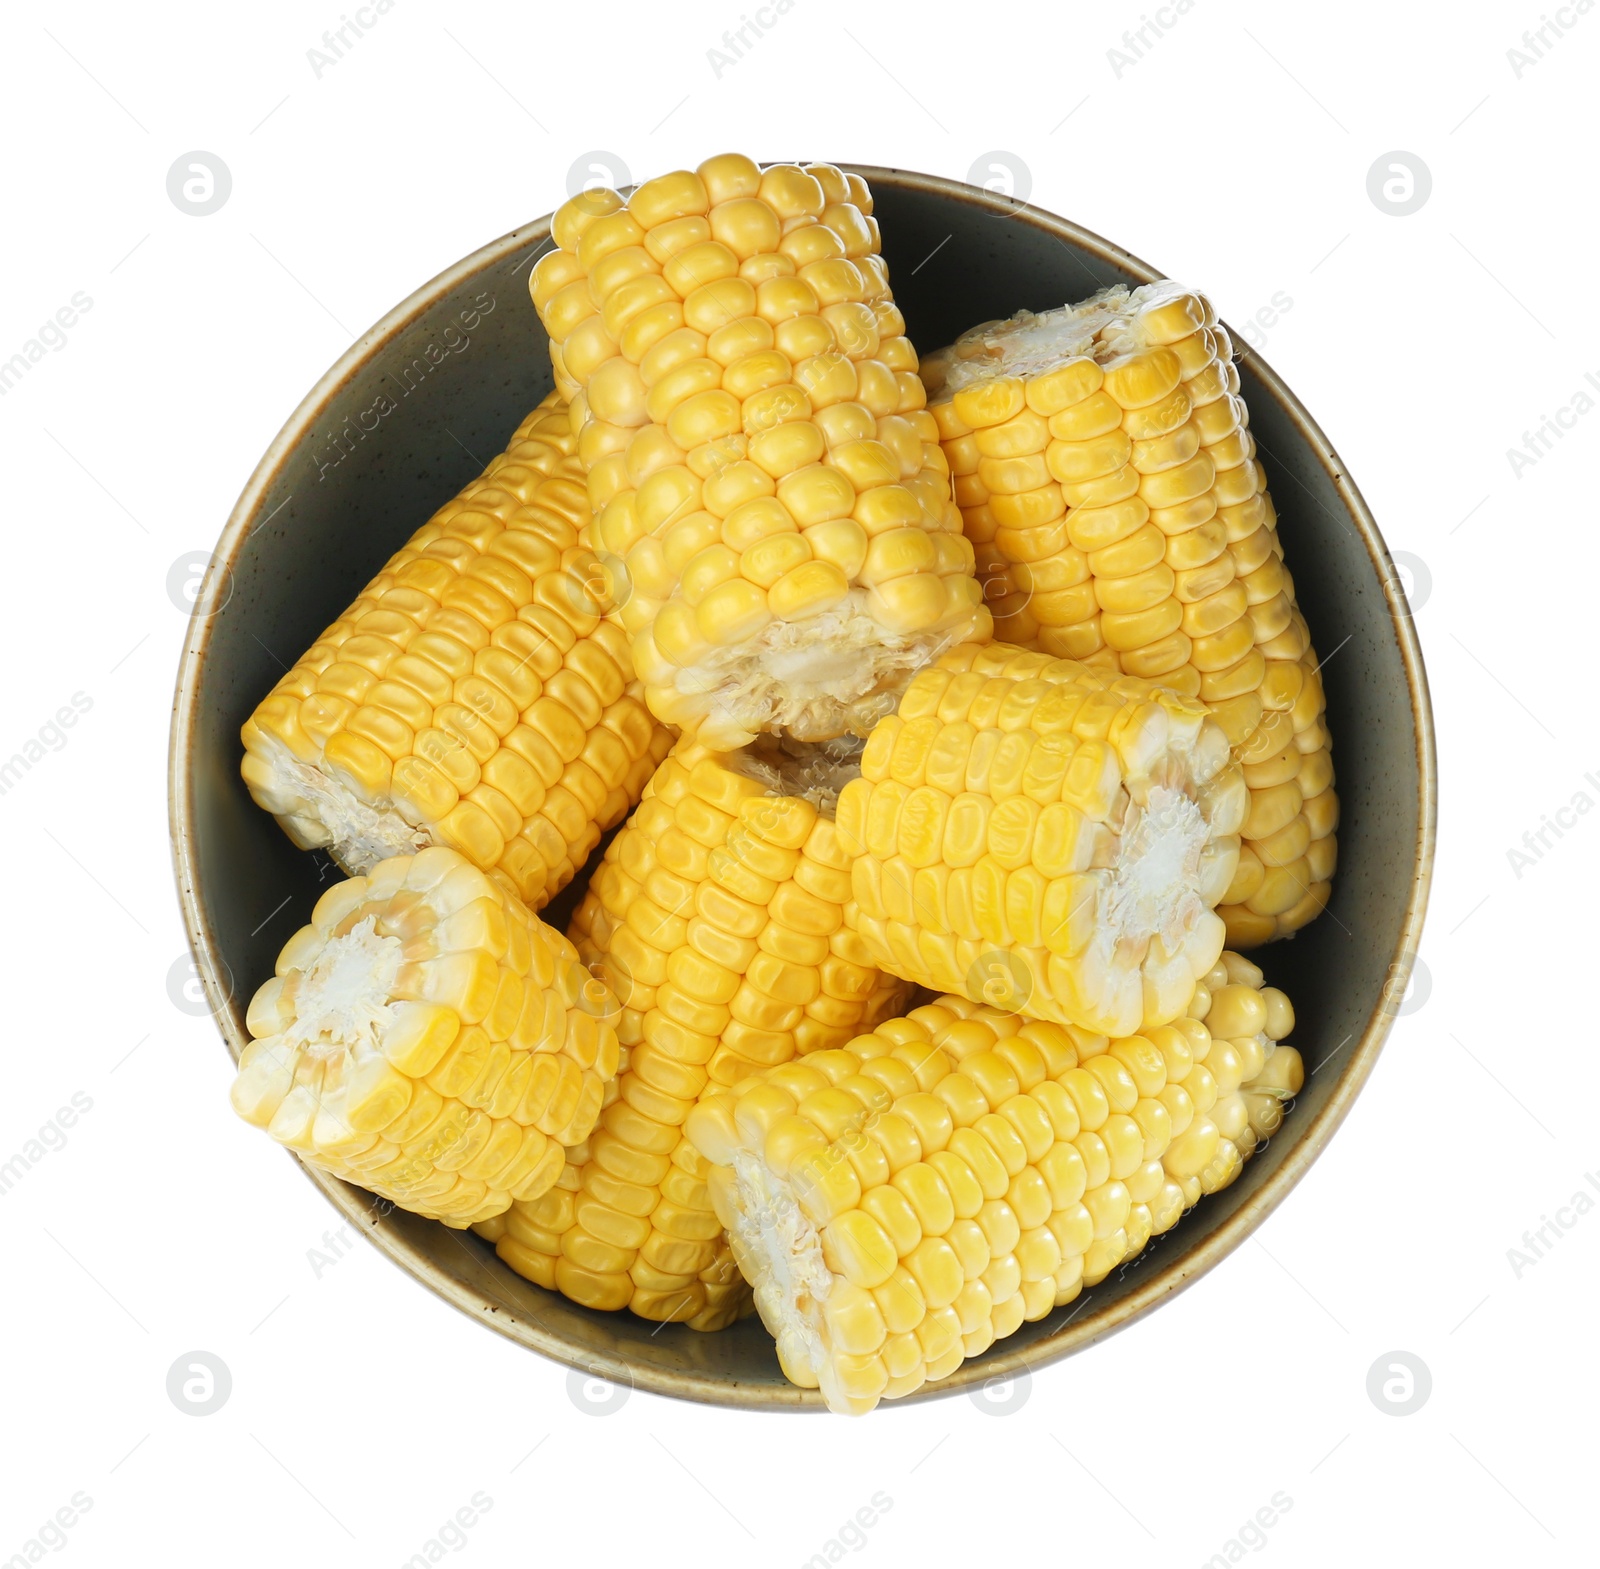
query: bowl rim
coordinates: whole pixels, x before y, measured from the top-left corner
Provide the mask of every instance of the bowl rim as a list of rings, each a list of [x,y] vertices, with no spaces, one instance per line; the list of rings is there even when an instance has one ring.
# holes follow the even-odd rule
[[[1402,584],[1378,525],[1327,436],[1271,366],[1251,350],[1254,372],[1328,474],[1382,587],[1404,672],[1413,719],[1418,783],[1418,826],[1406,909],[1383,987],[1324,1107],[1297,1128],[1294,1145],[1249,1200],[1195,1245],[1161,1265],[1125,1295],[1027,1345],[1007,1351],[1006,1342],[895,1406],[915,1404],[996,1380],[1013,1379],[1080,1351],[1141,1318],[1213,1269],[1261,1225],[1295,1187],[1340,1127],[1382,1050],[1419,945],[1432,878],[1438,816],[1435,732],[1424,660]],[[248,1042],[241,1005],[217,977],[228,972],[197,886],[194,755],[199,689],[215,614],[225,603],[233,566],[255,526],[265,495],[333,398],[379,348],[412,326],[447,294],[533,241],[536,256],[550,237],[550,214],[495,239],[436,275],[360,336],[306,394],[266,450],[228,516],[192,611],[175,684],[169,746],[169,818],[173,865],[185,927],[213,1017],[234,1060]],[[665,1396],[743,1409],[821,1410],[820,1394],[791,1386],[748,1384],[706,1371],[660,1368],[632,1361],[622,1352],[586,1348],[484,1296],[445,1272],[398,1227],[377,1227],[365,1194],[285,1153],[394,1262],[453,1306],[515,1342],[573,1368]],[[940,176],[880,165],[840,164],[875,185],[958,200],[991,216],[1026,222],[1148,283],[1166,276],[1142,259],[1076,223],[999,193]]]

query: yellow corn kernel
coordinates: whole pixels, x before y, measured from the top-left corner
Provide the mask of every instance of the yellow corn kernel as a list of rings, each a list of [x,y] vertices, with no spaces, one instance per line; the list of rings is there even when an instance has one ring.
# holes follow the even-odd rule
[[[1160,682],[1209,703],[1244,764],[1284,745],[1270,717],[1294,711],[1310,656],[1258,467],[1227,339],[1202,296],[1167,282],[1131,290],[1118,285],[1077,305],[981,326],[921,363],[968,539],[987,550],[982,567],[999,636],[1060,657],[1101,659],[1111,669]],[[1233,943],[1245,946],[1289,934],[1319,911],[1327,896],[1290,898],[1282,878],[1262,903],[1228,900],[1218,911]],[[1293,715],[1293,729],[1326,777],[1304,799],[1330,791],[1332,776],[1318,696]],[[1289,792],[1281,790],[1242,826],[1247,847],[1282,831]],[[1024,581],[1018,572],[1078,559],[1072,552],[1088,552],[1088,574],[1058,588]],[[1331,875],[1336,852],[1330,836],[1317,870]],[[1268,847],[1280,868],[1293,840]],[[1064,532],[1052,535],[1044,525],[1064,516]]]
[[[530,906],[540,908],[570,880],[604,833],[629,811],[671,740],[642,702],[623,631],[608,619],[607,576],[595,556],[578,542],[590,514],[567,409],[553,394],[518,428],[506,450],[413,536],[262,702],[243,727],[243,775],[252,795],[302,848],[325,848],[341,868],[363,874],[386,856],[448,843],[486,871],[502,872]]]
[[[856,1415],[950,1375],[962,1360],[1064,1305],[1175,1224],[1190,1205],[1233,1180],[1259,1142],[1275,1130],[1305,1074],[1297,1051],[1280,1043],[1293,1023],[1289,1001],[1238,955],[1225,953],[1205,977],[1194,1016],[1139,1036],[1114,1038],[1033,1021],[949,994],[801,1064],[770,1068],[701,1098],[685,1121],[686,1138],[708,1166],[706,1190],[789,1379],[819,1390],[831,1410]],[[1222,1086],[1196,1058],[1226,1066]]]
[[[581,965],[572,943],[537,919],[517,897],[453,849],[440,846],[378,862],[369,874],[332,886],[279,957],[276,976],[257,991],[247,1016],[252,1035],[230,1093],[235,1110],[316,1166],[412,1210],[460,1228],[501,1215],[515,1200],[535,1201],[560,1177],[566,1150],[587,1138],[619,1061],[616,998]]]
[[[731,155],[648,182],[633,199],[608,192],[599,219],[563,216],[557,230],[572,242],[534,269],[533,296],[552,338],[552,357],[580,399],[591,500],[608,508],[591,532],[630,568],[635,594],[620,610],[652,713],[708,744],[736,750],[764,731],[816,742],[869,731],[914,669],[956,643],[987,639],[993,628],[968,556],[931,547],[954,519],[947,472],[901,318],[891,297],[863,182],[788,164],[762,169]],[[738,556],[737,574],[700,588],[680,553],[651,548],[651,539],[699,505],[731,525],[721,542]],[[793,544],[760,550],[731,514],[759,497],[791,535],[829,524],[802,559]],[[703,481],[703,494],[666,514],[644,505],[645,489],[673,472]],[[1041,416],[1029,413],[1031,438],[1040,444],[1048,437]],[[652,461],[667,448],[683,455],[677,463]],[[618,438],[632,442],[619,468]],[[686,599],[695,616],[672,613]],[[892,527],[903,536],[877,546]]]
[[[705,1329],[721,1327],[750,1305],[705,1189],[702,1159],[681,1135],[685,1115],[700,1099],[759,1069],[806,1063],[902,1007],[910,988],[858,960],[844,930],[843,907],[850,897],[849,861],[832,822],[803,796],[777,793],[696,743],[680,742],[651,780],[639,808],[610,845],[572,919],[571,934],[583,963],[615,991],[622,1009],[616,1029],[627,1060],[597,1129],[567,1170],[579,1202],[555,1224],[537,1225],[536,1206],[512,1206],[515,1229],[495,1242],[510,1268],[590,1306],[616,1308]],[[798,1081],[785,1080],[758,1116],[754,1102],[745,1114],[780,1167],[799,1174],[821,1137],[810,1122],[793,1116]],[[558,1262],[605,1247],[605,1268],[571,1275]],[[824,1175],[813,1199],[849,1197]]]
[[[1212,911],[1234,878],[1248,793],[1222,734],[1200,706],[1146,683],[999,644],[955,650],[912,680],[896,714],[881,721],[862,755],[861,774],[838,795],[837,833],[855,859],[847,918],[876,964],[915,983],[1091,1029],[1122,1035],[1178,1016],[1221,947],[1223,927]]]

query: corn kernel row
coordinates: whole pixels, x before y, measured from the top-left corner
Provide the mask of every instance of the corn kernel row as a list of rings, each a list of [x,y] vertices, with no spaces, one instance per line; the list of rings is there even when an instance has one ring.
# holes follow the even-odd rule
[[[1300,928],[1325,906],[1335,859],[1337,807],[1317,662],[1295,600],[1226,333],[1203,295],[1166,283],[1108,290],[1075,307],[978,328],[923,365],[967,534],[974,544],[1001,638],[1157,681],[1208,703],[1233,746],[1252,790],[1238,871],[1219,911],[1233,944],[1252,945]]]
[[[644,707],[621,629],[603,619],[605,583],[593,555],[577,542],[589,512],[569,412],[554,393],[519,427],[507,449],[414,535],[262,702],[243,728],[245,782],[301,848],[326,847],[344,869],[364,873],[385,856],[443,843],[504,878],[536,909],[569,882],[606,830],[625,817],[671,740]]]
[[[614,990],[622,1007],[617,1030],[624,1054],[616,1086],[586,1147],[572,1152],[559,1184],[533,1202],[513,1205],[497,1232],[497,1251],[518,1272],[583,1304],[712,1329],[729,1321],[749,1302],[705,1193],[703,1161],[682,1135],[683,1119],[698,1096],[798,1055],[840,1044],[903,1006],[910,988],[871,969],[842,925],[850,875],[832,823],[801,797],[777,794],[694,743],[681,743],[660,767],[637,811],[608,848],[570,925],[581,959]]]
[[[1223,925],[1211,911],[1233,878],[1248,798],[1241,771],[1202,705],[1148,682],[1000,644],[955,649],[913,680],[894,715],[879,723],[861,758],[861,774],[840,792],[835,827],[852,860],[852,899],[844,918],[876,965],[915,983],[1032,1015],[1121,1036],[1178,1017],[1223,948]]]
[[[448,847],[380,861],[369,874],[330,887],[279,956],[275,976],[256,992],[247,1014],[252,1041],[241,1056],[231,1098],[236,1111],[313,1165],[414,1211],[462,1228],[547,1191],[564,1166],[564,1147],[580,1144],[591,1131],[619,1061],[615,999],[582,966],[570,941],[533,916],[513,894]]]
[[[745,157],[727,155],[643,183],[630,195],[588,190],[553,216],[554,249],[534,267],[530,291],[550,336],[558,379],[583,417],[580,447],[595,515],[590,536],[614,572],[614,597],[654,714],[724,751],[779,730],[811,742],[870,730],[910,673],[946,646],[991,633],[912,349],[890,291],[866,182],[826,164],[758,166]]]
[[[1134,1256],[1199,1198],[1231,1182],[1259,1136],[1275,1128],[1303,1076],[1296,1051],[1275,1045],[1293,1026],[1292,1008],[1251,966],[1229,953],[1205,979],[1188,1014],[1145,1035],[1113,1040],[944,997],[849,1043],[775,1068],[699,1103],[688,1115],[687,1134],[712,1166],[708,1190],[790,1380],[820,1390],[834,1411],[857,1414],[943,1378],[1027,1321],[1041,1319]]]

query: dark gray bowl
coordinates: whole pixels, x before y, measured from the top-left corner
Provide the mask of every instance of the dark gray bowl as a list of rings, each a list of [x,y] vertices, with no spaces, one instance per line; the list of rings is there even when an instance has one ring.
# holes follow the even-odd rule
[[[543,218],[488,245],[426,285],[363,336],[308,395],[267,451],[223,531],[194,613],[177,686],[171,744],[171,823],[181,904],[210,1003],[231,1053],[245,1045],[244,1007],[331,874],[325,858],[300,853],[250,800],[239,778],[239,727],[263,693],[422,521],[477,471],[551,385],[545,341],[526,294],[527,267],[549,241]],[[1255,955],[1297,1006],[1296,1042],[1313,1072],[1284,1127],[1230,1189],[1207,1200],[1133,1263],[1046,1320],[1023,1328],[916,1400],[1049,1363],[1131,1322],[1219,1262],[1284,1199],[1333,1134],[1371,1070],[1408,981],[1425,909],[1435,840],[1435,758],[1425,671],[1403,594],[1379,530],[1326,437],[1268,365],[1250,354],[1240,372],[1301,603],[1320,651],[1335,656],[1324,672],[1342,808],[1340,863],[1330,910],[1296,938]],[[311,1172],[332,1203],[399,1265],[455,1306],[512,1339],[564,1362],[662,1394],[741,1407],[820,1408],[819,1396],[787,1384],[759,1320],[713,1335],[582,1309],[517,1277],[478,1239],[396,1210],[381,1213],[369,1194]],[[1158,271],[1072,223],[967,185],[911,172],[867,167],[897,296],[916,344],[937,347],[977,321],[1061,304],[1114,281],[1150,282]],[[549,914],[560,923],[577,893],[572,889]]]

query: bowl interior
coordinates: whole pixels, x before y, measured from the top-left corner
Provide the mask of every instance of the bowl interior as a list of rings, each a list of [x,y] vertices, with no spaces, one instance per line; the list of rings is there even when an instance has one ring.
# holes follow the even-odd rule
[[[179,687],[173,734],[173,827],[180,896],[219,1023],[235,1056],[246,1039],[243,1010],[285,941],[337,873],[325,856],[300,853],[250,800],[239,777],[239,728],[257,701],[428,515],[486,463],[552,384],[544,338],[526,293],[528,266],[550,241],[543,221],[498,240],[427,286],[360,341],[313,391],[269,450],[228,524],[193,620]],[[1312,1074],[1284,1127],[1226,1192],[1209,1198],[1122,1271],[965,1366],[928,1396],[1065,1355],[1144,1312],[1228,1253],[1291,1187],[1337,1125],[1381,1044],[1420,927],[1432,843],[1432,740],[1421,661],[1380,537],[1325,439],[1268,366],[1246,354],[1240,374],[1300,602],[1322,657],[1342,810],[1339,869],[1329,912],[1295,938],[1253,955],[1296,1004],[1298,1045]],[[515,1276],[479,1239],[383,1206],[363,1192],[312,1174],[334,1202],[398,1262],[463,1310],[544,1353],[664,1393],[740,1406],[817,1406],[818,1398],[784,1381],[765,1330],[753,1318],[715,1336],[582,1309]],[[1110,282],[1147,282],[1159,273],[1065,221],[950,181],[866,168],[897,297],[914,342],[932,349],[979,321],[1075,300]],[[572,888],[546,914],[562,925],[579,892]]]

